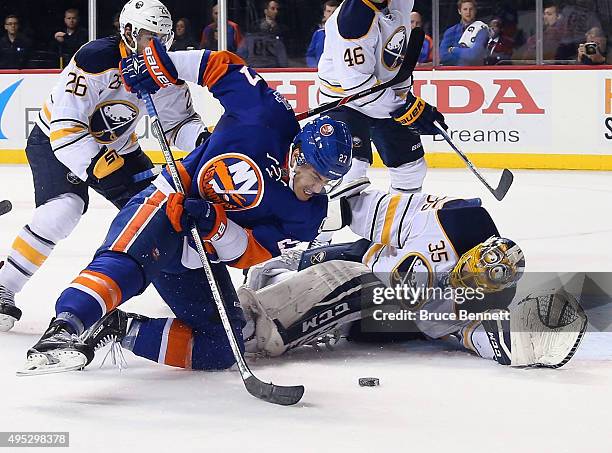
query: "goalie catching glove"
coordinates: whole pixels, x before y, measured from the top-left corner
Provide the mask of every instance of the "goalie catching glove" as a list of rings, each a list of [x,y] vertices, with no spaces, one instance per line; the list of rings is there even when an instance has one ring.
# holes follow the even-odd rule
[[[159,89],[175,84],[181,83],[178,78],[178,73],[164,46],[157,38],[153,38],[144,50],[143,55],[138,55],[134,54],[121,60],[120,65],[121,76],[125,87],[127,91],[138,94],[144,91],[150,94],[156,93]]]
[[[581,341],[588,324],[587,316],[575,297],[563,290],[543,291],[530,294],[515,306],[511,305],[509,311],[510,320],[498,321],[482,321],[494,354],[494,359],[502,365],[558,368],[567,363],[574,355]]]
[[[184,194],[178,193],[173,193],[169,195],[166,205],[166,214],[175,231],[180,232],[190,230],[192,222],[194,222],[203,238],[205,240],[215,241],[221,239],[227,228],[227,219],[225,211],[221,205],[208,202],[208,201],[196,198],[185,198]]]
[[[416,97],[409,91],[404,105],[390,113],[391,117],[400,124],[407,127],[414,132],[420,135],[434,135],[439,134],[438,128],[433,124],[436,120],[445,131],[449,127],[445,124],[444,117],[436,108],[427,103],[421,97]]]

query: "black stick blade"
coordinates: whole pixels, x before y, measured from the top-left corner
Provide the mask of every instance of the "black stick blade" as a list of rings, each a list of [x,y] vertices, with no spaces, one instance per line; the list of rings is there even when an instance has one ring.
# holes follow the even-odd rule
[[[507,169],[504,169],[499,183],[497,188],[494,190],[493,194],[498,201],[501,201],[506,195],[509,189],[513,182],[514,177],[511,171]]]
[[[304,386],[278,386],[271,383],[266,383],[251,375],[244,380],[245,386],[248,392],[257,398],[271,403],[285,406],[294,405],[300,401],[304,393]]]
[[[0,215],[3,215],[11,211],[12,209],[12,205],[10,201],[8,200],[2,200],[4,201],[0,201]]]

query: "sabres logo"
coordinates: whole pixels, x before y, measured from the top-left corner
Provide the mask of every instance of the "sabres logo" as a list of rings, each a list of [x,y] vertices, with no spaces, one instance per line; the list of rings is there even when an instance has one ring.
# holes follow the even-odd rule
[[[264,181],[260,170],[253,160],[244,154],[236,153],[226,153],[215,157],[203,166],[198,175],[198,184],[199,192],[202,197],[214,203],[222,204],[225,210],[239,211],[254,208],[260,204],[264,191]]]
[[[92,135],[97,142],[107,144],[115,141],[126,132],[130,130],[137,119],[139,115],[139,109],[133,104],[126,101],[109,101],[98,105],[89,120],[89,127]]]
[[[382,63],[388,70],[392,71],[397,69],[402,64],[406,50],[408,42],[406,29],[404,26],[400,26],[389,38],[383,48],[382,55]]]
[[[324,262],[326,257],[326,252],[324,251],[320,251],[311,256],[310,260],[311,264],[318,264]]]
[[[422,289],[421,295],[425,295],[426,288],[431,287],[433,280],[433,272],[426,258],[417,252],[406,255],[404,259],[391,271],[390,280],[391,287],[402,287],[414,288],[415,290]],[[426,301],[424,297],[411,301],[406,301],[407,308],[412,309],[416,309],[423,305]]]

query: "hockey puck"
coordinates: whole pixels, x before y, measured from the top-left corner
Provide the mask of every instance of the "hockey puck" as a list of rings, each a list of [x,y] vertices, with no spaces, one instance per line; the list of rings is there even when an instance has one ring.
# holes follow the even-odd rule
[[[12,209],[12,205],[10,201],[8,200],[2,200],[4,201],[0,201],[0,215],[3,215],[11,211]]]
[[[361,387],[367,386],[368,387],[372,387],[379,386],[380,382],[378,378],[372,377],[365,377],[363,378],[359,378],[358,382]]]

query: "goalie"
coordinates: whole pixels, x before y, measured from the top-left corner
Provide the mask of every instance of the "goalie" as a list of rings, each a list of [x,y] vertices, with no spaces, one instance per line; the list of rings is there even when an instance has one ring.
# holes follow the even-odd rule
[[[493,221],[478,199],[463,200],[427,195],[393,195],[377,191],[369,191],[344,199],[344,222],[349,223],[352,230],[364,238],[356,242],[291,253],[251,269],[246,285],[239,289],[238,294],[248,322],[243,332],[247,352],[276,356],[301,345],[324,342],[343,336],[355,341],[399,341],[416,338],[445,339],[458,342],[465,349],[504,365],[558,367],[564,365],[575,353],[587,325],[586,315],[574,297],[562,290],[533,293],[515,303],[516,284],[522,274],[525,262],[522,250],[511,240],[501,237]],[[470,289],[474,296],[470,301],[444,297],[440,291],[430,298],[423,296],[409,301],[394,299],[383,305],[372,304],[373,298],[398,287],[450,289],[452,294],[465,296]],[[388,319],[399,319],[402,312],[416,313],[398,326]],[[380,309],[384,306],[388,315],[382,320]],[[424,291],[411,293],[423,295]]]

